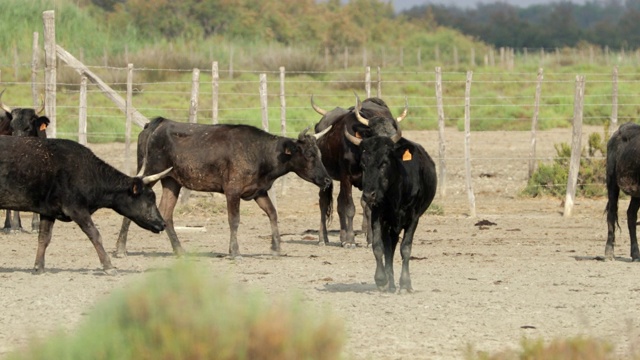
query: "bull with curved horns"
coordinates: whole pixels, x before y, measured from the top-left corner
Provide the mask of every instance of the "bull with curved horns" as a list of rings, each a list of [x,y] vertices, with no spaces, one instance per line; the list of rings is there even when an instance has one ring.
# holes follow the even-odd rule
[[[318,146],[322,155],[322,161],[332,179],[339,181],[340,188],[337,200],[337,207],[340,223],[340,242],[343,247],[355,247],[355,235],[353,225],[353,219],[355,215],[355,208],[352,196],[352,186],[362,189],[362,171],[359,165],[360,155],[360,149],[346,140],[344,136],[345,130],[354,136],[359,136],[363,138],[376,135],[381,136],[391,136],[397,132],[399,122],[406,117],[408,110],[408,104],[406,100],[404,109],[400,116],[394,118],[387,105],[382,99],[374,97],[366,99],[362,103],[356,93],[356,106],[346,109],[338,107],[330,111],[324,110],[315,104],[312,95],[311,100],[311,107],[323,117],[315,126],[316,133],[332,126],[331,130],[323,138],[318,141]],[[319,245],[328,244],[327,223],[331,218],[332,209],[333,189],[330,187],[319,191],[319,200],[321,216],[319,232]],[[367,244],[372,243],[368,223],[368,212],[366,204],[361,200],[365,215],[361,226],[367,237]]]
[[[376,136],[363,139],[358,138],[345,131],[344,137],[361,150],[360,166],[363,170],[362,198],[371,211],[372,247],[376,262],[374,279],[380,291],[394,292],[396,288],[394,281],[393,259],[400,232],[404,231],[400,249],[402,260],[402,269],[399,281],[399,291],[413,292],[409,271],[412,243],[419,219],[429,207],[436,193],[437,181],[435,164],[423,147],[402,137],[400,128],[392,137]]]

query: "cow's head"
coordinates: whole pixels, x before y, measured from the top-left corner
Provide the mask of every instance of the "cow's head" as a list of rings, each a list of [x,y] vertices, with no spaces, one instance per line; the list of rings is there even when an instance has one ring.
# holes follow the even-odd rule
[[[144,176],[139,175],[131,179],[129,190],[126,195],[122,194],[117,200],[118,208],[114,210],[127,217],[144,229],[157,233],[163,230],[166,225],[156,205],[156,198],[155,193],[152,189],[152,185],[162,178],[168,175],[172,168],[169,168],[160,173],[152,175]]]
[[[398,175],[399,170],[397,165],[403,156],[403,149],[397,145],[402,136],[400,128],[397,133],[390,137],[384,136],[375,136],[363,139],[358,138],[350,134],[346,130],[344,134],[348,141],[359,147],[361,153],[360,162],[360,166],[363,172],[362,193],[363,200],[371,207],[379,206],[390,186],[390,180]]]
[[[46,138],[46,129],[50,122],[50,120],[45,116],[39,116],[44,110],[44,102],[42,102],[41,107],[36,110],[28,108],[13,108],[3,103],[0,99],[0,108],[6,112],[6,116],[10,119],[10,127],[12,135],[17,136],[29,136]],[[4,89],[0,94],[1,99]]]
[[[290,139],[286,139],[282,144],[280,156],[281,161],[287,164],[290,169],[302,178],[324,189],[331,185],[332,181],[321,160],[321,154],[316,142],[320,138],[331,130],[331,126],[321,132],[311,135],[307,134],[308,128],[303,130],[299,135],[297,140]]]
[[[390,137],[397,133],[399,124],[402,120],[406,118],[408,111],[408,102],[405,98],[405,108],[400,116],[393,118],[388,110],[386,103],[382,100],[378,98],[369,98],[364,101],[377,105],[368,107],[363,110],[363,104],[356,93],[356,103],[353,112],[358,122],[352,128],[354,134],[358,134],[361,138],[365,138],[373,136],[385,136]]]

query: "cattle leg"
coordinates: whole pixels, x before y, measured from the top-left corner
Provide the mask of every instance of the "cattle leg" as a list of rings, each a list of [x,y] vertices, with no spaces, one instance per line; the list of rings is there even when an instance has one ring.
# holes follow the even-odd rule
[[[418,221],[414,221],[411,225],[404,230],[403,239],[401,244],[400,251],[402,259],[402,269],[399,284],[399,292],[405,290],[409,293],[413,292],[410,276],[409,267],[409,263],[411,255],[412,245],[413,238],[418,225]]]
[[[615,231],[618,220],[617,214],[618,212],[618,202],[620,189],[615,181],[607,180],[608,200],[606,207],[607,216],[608,234],[605,249],[605,260],[614,260],[615,236]]]
[[[123,219],[116,245],[116,250],[114,256],[118,258],[125,257],[127,256],[126,244],[129,228],[132,221],[128,217],[123,217]]]
[[[387,275],[384,268],[383,258],[385,254],[385,251],[382,239],[382,234],[380,221],[376,220],[376,215],[372,213],[372,248],[374,256],[376,260],[376,268],[374,278],[375,282],[377,286],[380,291],[388,291],[388,282]]]
[[[40,274],[44,273],[45,269],[45,255],[46,249],[50,243],[52,235],[52,230],[55,220],[55,219],[46,217],[42,217],[40,224],[38,239],[38,246],[36,256],[33,272],[35,274]]]
[[[230,229],[230,234],[229,253],[231,258],[235,258],[239,256],[239,248],[237,240],[237,232],[239,224],[240,218],[239,210],[240,202],[240,197],[237,195],[233,195],[228,192],[226,194],[227,203],[228,221]]]
[[[340,192],[338,196],[338,212],[340,219],[340,239],[342,247],[350,248],[355,247],[353,224],[353,219],[355,215],[355,208],[352,197],[352,184],[342,181],[340,184]]]
[[[38,232],[39,227],[40,217],[38,213],[33,213],[32,220],[31,224],[32,232]]]
[[[8,233],[15,232],[19,232],[23,230],[21,224],[19,213],[20,212],[16,211],[6,210],[6,215],[4,228],[2,230],[3,232]]]
[[[11,215],[12,211],[10,210],[6,210],[5,213],[6,214],[4,227],[3,227],[2,231],[5,233],[10,233],[11,231]]]
[[[325,189],[320,189],[319,194],[319,204],[321,215],[320,220],[320,224],[318,237],[319,242],[318,244],[322,246],[327,244],[329,242],[328,239],[327,227],[328,217],[330,217],[332,209],[331,210],[332,195],[333,197],[332,191],[333,187],[331,186]]]
[[[638,209],[640,208],[640,198],[636,197],[632,197],[629,206],[627,210],[627,216],[628,226],[630,237],[630,254],[633,261],[640,261],[640,252],[638,247],[637,238],[636,228],[637,218]]]
[[[185,252],[181,245],[174,228],[173,215],[174,209],[178,199],[178,197],[181,187],[173,178],[167,177],[161,180],[162,188],[162,194],[159,206],[159,210],[161,215],[165,221],[166,225],[165,230],[169,237],[174,254],[181,257]]]
[[[366,237],[367,242],[367,246],[371,246],[372,242],[372,237],[371,224],[370,226],[371,220],[371,210],[369,206],[367,204],[361,196],[361,205],[363,209],[363,213],[362,230]]]
[[[111,263],[109,255],[106,252],[103,247],[101,235],[93,222],[89,213],[81,213],[69,215],[80,227],[82,231],[86,234],[93,245],[98,255],[100,261],[103,267],[104,272],[108,275],[115,275],[117,272]]]
[[[390,292],[395,292],[396,288],[394,279],[393,260],[395,252],[396,247],[398,242],[398,233],[391,233],[388,231],[383,231],[382,236],[384,248],[385,262],[385,272],[387,277],[388,285],[387,290]]]
[[[17,232],[22,232],[24,231],[21,224],[20,213],[19,211],[13,211],[13,214],[11,222],[11,230]]]
[[[264,194],[264,195],[256,197],[255,200],[259,207],[266,213],[269,218],[271,227],[271,235],[272,241],[271,245],[272,255],[280,255],[281,248],[280,247],[280,241],[281,241],[278,227],[277,218],[277,211],[274,206],[267,193]]]

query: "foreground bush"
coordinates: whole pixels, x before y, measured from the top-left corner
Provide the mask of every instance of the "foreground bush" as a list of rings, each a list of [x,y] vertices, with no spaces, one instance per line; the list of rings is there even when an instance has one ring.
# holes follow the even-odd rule
[[[556,339],[546,345],[543,340],[539,340],[522,339],[521,350],[504,351],[493,354],[478,351],[468,350],[466,360],[573,360],[604,360],[618,358],[612,355],[613,348],[610,344],[602,340],[590,338],[578,337],[566,339]]]
[[[298,301],[282,301],[270,302],[263,296],[220,281],[210,282],[193,265],[181,264],[168,270],[158,271],[142,281],[112,295],[96,307],[72,336],[57,335],[44,342],[34,343],[27,349],[10,355],[7,359],[334,359],[339,358],[344,336],[342,323],[325,311],[319,314],[308,310]]]

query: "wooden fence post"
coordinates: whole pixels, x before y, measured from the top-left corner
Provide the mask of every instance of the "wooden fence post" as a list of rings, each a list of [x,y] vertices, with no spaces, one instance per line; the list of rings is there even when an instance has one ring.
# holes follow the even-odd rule
[[[612,105],[611,120],[609,125],[608,134],[608,138],[612,135],[615,130],[616,132],[618,125],[618,67],[617,65],[613,67],[612,82]]]
[[[81,76],[80,86],[79,103],[79,112],[78,135],[78,142],[83,145],[87,145],[87,76]]]
[[[212,64],[212,124],[218,124],[219,120],[218,119],[218,115],[219,93],[219,79],[218,62],[214,61]]]
[[[536,169],[536,134],[538,123],[539,108],[541,92],[541,86],[543,79],[543,68],[539,68],[537,78],[534,103],[534,110],[532,119],[531,134],[530,150],[529,157],[529,161],[528,178],[531,178]]]
[[[280,92],[279,99],[280,97],[281,133],[282,136],[286,136],[286,108],[285,85],[285,76],[286,74],[284,65],[279,68],[280,72]],[[279,184],[280,192],[282,194],[286,194],[287,188],[285,182],[286,178],[284,176],[276,180]]]
[[[382,81],[381,80],[381,68],[379,65],[377,68],[377,97],[380,98],[381,98],[382,95],[381,90],[381,85]]]
[[[471,176],[470,147],[470,93],[473,71],[467,71],[465,94],[465,109],[464,113],[465,129],[465,158],[466,180],[466,184],[470,209],[469,217],[475,217],[476,214],[475,198]]]
[[[197,114],[199,103],[198,101],[199,97],[199,84],[200,70],[194,67],[192,74],[192,83],[190,100],[189,117],[189,123],[197,123]]]
[[[575,198],[577,180],[580,166],[581,150],[582,125],[583,117],[583,107],[584,93],[585,77],[578,75],[576,79],[574,102],[574,113],[573,122],[571,158],[568,176],[566,193],[563,217],[570,217],[572,214]]]
[[[261,110],[262,126],[263,130],[269,132],[268,110],[267,91],[267,77],[266,73],[261,73],[259,76],[259,94],[260,98]]]
[[[46,130],[48,138],[54,138],[57,136],[56,131],[56,54],[55,27],[55,14],[53,10],[43,11],[44,35],[45,65],[45,115],[49,118],[50,123]]]
[[[38,43],[39,33],[34,31],[33,36],[32,54],[31,71],[31,85],[32,99],[33,105],[35,109],[39,108],[38,90],[37,81],[37,74],[39,63],[39,48]]]
[[[266,73],[261,73],[259,76],[259,92],[261,108],[262,120],[262,126],[264,131],[269,132],[268,107],[267,81],[267,77]],[[276,193],[273,186],[268,190],[268,194],[277,212],[277,204]]]
[[[200,72],[198,68],[194,68],[192,72],[192,83],[190,99],[189,116],[188,122],[191,124],[197,123],[198,99],[199,95],[199,80]],[[189,201],[191,190],[186,188],[183,188],[180,193],[180,201],[183,206]]]
[[[132,100],[133,96],[133,64],[129,63],[127,67],[126,101],[125,112],[126,116],[125,129],[125,152],[124,165],[125,173],[130,176],[132,175],[131,156],[131,130],[133,115],[133,109],[134,109]],[[137,160],[136,162],[136,169],[137,167]]]
[[[445,127],[445,120],[442,89],[442,76],[440,67],[436,67],[436,76],[435,87],[437,106],[438,120],[439,148],[438,187],[440,191],[440,195],[445,198],[446,194],[446,145],[444,133]]]
[[[281,135],[286,137],[286,109],[285,86],[285,68],[286,67],[282,66],[279,68],[280,72],[280,105]]]
[[[366,66],[365,71],[365,89],[366,97],[369,98],[371,97],[371,74],[370,67],[368,66]]]

